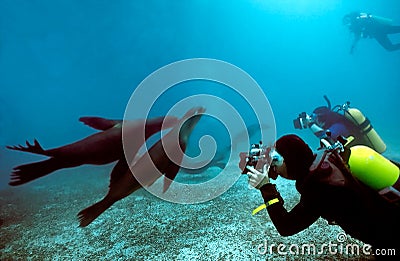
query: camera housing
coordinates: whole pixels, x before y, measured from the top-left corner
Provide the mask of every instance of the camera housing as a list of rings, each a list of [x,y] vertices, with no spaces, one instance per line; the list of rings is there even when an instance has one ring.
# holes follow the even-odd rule
[[[271,157],[271,147],[262,146],[262,142],[260,140],[260,143],[256,144],[252,144],[249,151],[249,154],[246,158],[246,164],[242,172],[242,174],[246,174],[250,172],[247,168],[247,166],[251,166],[260,171],[262,170],[264,165],[265,164],[269,164],[268,159],[272,160]],[[274,170],[276,169],[268,167],[268,173],[267,173],[270,178],[275,180],[278,177],[278,173]],[[259,163],[262,163],[263,165],[259,167]]]
[[[255,168],[256,168],[257,165],[259,160],[266,157],[267,152],[267,148],[262,145],[262,141],[261,141],[257,144],[252,144],[249,151],[249,155],[246,158],[246,165],[242,172],[242,174],[246,174],[250,171],[247,168],[247,166],[251,166]]]
[[[307,120],[307,114],[306,112],[301,112],[297,118],[293,120],[293,124],[295,129],[304,129],[308,127]]]

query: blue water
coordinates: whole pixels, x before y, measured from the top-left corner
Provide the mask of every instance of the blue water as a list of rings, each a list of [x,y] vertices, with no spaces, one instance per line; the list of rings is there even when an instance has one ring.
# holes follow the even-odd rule
[[[326,93],[334,105],[350,100],[352,105],[362,110],[371,120],[391,151],[400,150],[397,134],[399,118],[398,100],[400,83],[400,52],[387,52],[373,40],[362,40],[353,55],[348,54],[352,38],[341,22],[343,15],[354,10],[366,11],[393,19],[395,23],[400,24],[400,4],[397,0],[383,1],[293,0],[271,1],[267,0],[209,1],[169,1],[165,0],[139,1],[122,0],[118,1],[46,1],[1,0],[0,8],[0,146],[1,187],[6,186],[11,167],[31,159],[29,155],[4,150],[4,145],[12,145],[36,138],[47,148],[63,145],[93,133],[91,129],[82,126],[77,120],[80,116],[93,115],[111,118],[122,118],[129,98],[136,86],[147,76],[158,68],[179,60],[199,57],[223,60],[243,69],[257,81],[267,95],[275,116],[278,136],[288,132],[298,133],[312,143],[316,142],[308,131],[293,130],[292,121],[301,111],[311,112],[314,107],[326,104],[322,97]],[[230,93],[223,92],[214,84],[205,91],[228,100]],[[178,92],[170,92],[166,100],[172,103]],[[187,94],[197,93],[195,82]],[[160,105],[160,114],[170,105]],[[226,139],[221,135],[215,134],[217,141]],[[242,112],[246,120],[248,111],[244,108]],[[399,35],[392,38],[400,41]]]

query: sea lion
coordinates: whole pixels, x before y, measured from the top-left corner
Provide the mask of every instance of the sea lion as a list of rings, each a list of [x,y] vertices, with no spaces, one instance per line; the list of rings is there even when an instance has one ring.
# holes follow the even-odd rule
[[[113,171],[113,178],[110,182],[109,190],[106,196],[100,201],[78,213],[78,218],[80,222],[80,227],[84,227],[88,225],[102,213],[117,201],[129,195],[144,185],[149,186],[155,182],[160,177],[160,173],[164,174],[164,192],[168,189],[172,181],[178,173],[183,156],[186,149],[187,142],[191,133],[204,112],[204,108],[198,107],[190,110],[182,117],[177,125],[166,135],[156,143],[135,162],[131,169],[124,172]],[[169,157],[173,156],[175,163]],[[121,165],[121,171],[125,167]]]
[[[267,125],[253,124],[249,126],[245,130],[235,136],[232,140],[232,145],[228,145],[217,151],[213,158],[210,161],[206,160],[196,163],[197,166],[202,166],[197,168],[193,168],[181,167],[180,171],[190,174],[197,174],[202,173],[208,170],[209,168],[214,167],[220,168],[221,170],[225,168],[228,163],[230,154],[232,150],[236,150],[237,144],[244,141],[248,138],[253,141],[256,136],[261,136],[261,130],[270,128]]]
[[[120,159],[115,167],[117,172],[125,166],[128,168],[127,164],[122,163],[125,159],[122,142],[122,120],[109,120],[97,117],[83,117],[79,120],[90,126],[103,131],[89,136],[76,142],[60,147],[52,149],[44,150],[36,139],[33,144],[26,142],[26,147],[20,145],[16,146],[7,146],[8,149],[33,153],[51,157],[49,159],[33,163],[18,166],[13,169],[9,185],[14,186],[21,185],[60,169],[74,167],[86,164],[92,164],[96,165],[107,164]],[[126,131],[134,136],[144,130],[146,139],[161,130],[161,128],[169,128],[173,126],[178,122],[177,117],[159,117],[151,119],[130,121],[126,123]],[[144,141],[137,140],[135,146],[136,152],[141,147]],[[115,171],[113,170],[111,177]]]
[[[181,171],[188,174],[199,174],[204,172],[208,170],[209,168],[216,167],[220,169],[224,169],[228,163],[228,159],[227,155],[229,156],[230,151],[230,148],[229,148],[225,150],[226,154],[220,153],[216,154],[210,161],[206,160],[202,161],[196,163],[197,166],[201,166],[202,167],[193,168],[183,167],[182,166]]]

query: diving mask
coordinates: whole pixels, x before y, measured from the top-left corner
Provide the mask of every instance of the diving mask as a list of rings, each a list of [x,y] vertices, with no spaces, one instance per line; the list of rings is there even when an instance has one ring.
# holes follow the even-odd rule
[[[284,158],[275,150],[273,148],[270,153],[271,163],[269,168],[268,175],[269,177],[275,180],[277,178],[278,174],[276,170],[276,168],[282,166],[284,162]]]

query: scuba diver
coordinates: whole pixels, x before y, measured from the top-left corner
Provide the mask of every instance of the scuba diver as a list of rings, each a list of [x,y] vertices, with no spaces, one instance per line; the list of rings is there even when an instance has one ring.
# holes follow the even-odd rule
[[[382,154],[386,149],[386,145],[372,126],[370,121],[358,109],[350,107],[350,101],[342,105],[337,105],[332,108],[330,101],[325,94],[323,98],[327,101],[327,106],[317,107],[310,116],[305,112],[300,113],[298,117],[293,120],[294,126],[297,129],[302,129],[309,128],[314,134],[314,135],[320,139],[328,136],[333,140],[337,140],[338,137],[343,136],[347,138],[351,137],[350,146],[359,145],[364,145],[369,147]]]
[[[381,249],[394,249],[400,254],[400,241],[393,238],[400,234],[400,200],[399,163],[395,164],[366,146],[355,146],[350,148],[340,145],[344,141],[337,142],[324,150],[319,150],[315,154],[304,141],[296,135],[291,134],[283,136],[276,141],[275,146],[264,150],[265,158],[258,157],[259,161],[263,161],[263,167],[254,167],[242,153],[239,167],[248,175],[250,185],[260,190],[265,203],[264,205],[275,227],[282,236],[291,236],[304,230],[314,223],[319,217],[326,219],[328,223],[338,225],[348,234],[372,246],[372,250]],[[296,188],[302,197],[296,206],[290,211],[285,209],[283,199],[270,179],[275,179],[279,176],[296,181]],[[364,160],[372,155],[376,158],[368,164]],[[374,175],[376,170],[380,171],[379,176]]]
[[[357,12],[352,12],[343,16],[343,25],[347,26],[350,32],[354,34],[354,39],[350,51],[351,55],[353,53],[357,43],[362,38],[373,38],[384,48],[388,51],[394,51],[400,49],[400,43],[393,44],[388,37],[388,34],[393,34],[400,33],[400,26],[396,26],[392,25],[392,20],[390,19],[370,14]]]

